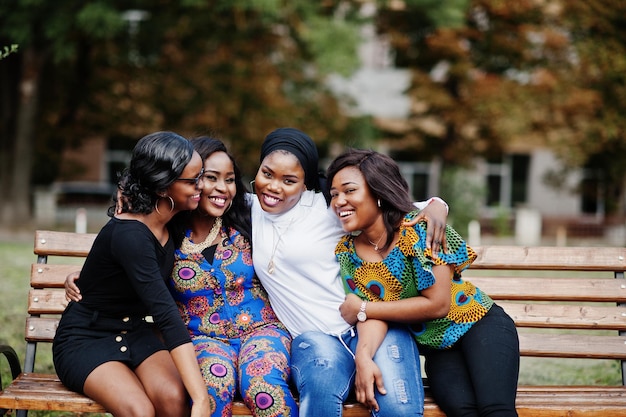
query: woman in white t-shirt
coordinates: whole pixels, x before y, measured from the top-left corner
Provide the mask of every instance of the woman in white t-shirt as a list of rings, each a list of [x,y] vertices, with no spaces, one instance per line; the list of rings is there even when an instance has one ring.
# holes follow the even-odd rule
[[[329,210],[327,200],[323,193],[318,172],[318,154],[315,144],[308,135],[294,128],[280,128],[267,135],[261,149],[261,164],[253,183],[256,196],[252,204],[253,258],[255,270],[267,292],[274,311],[293,336],[291,366],[293,379],[300,395],[300,415],[305,416],[317,416],[342,415],[342,405],[352,389],[356,370],[354,360],[357,338],[356,329],[342,319],[339,308],[346,297],[334,252],[335,246],[344,233],[336,216]],[[380,369],[385,384],[375,389],[374,410],[378,416],[423,415],[423,389],[417,348],[411,335],[404,326],[392,326],[378,348],[372,348],[373,359]],[[429,202],[439,200],[419,215],[428,221],[433,249],[438,250],[445,228],[447,208],[441,200],[432,199],[426,202],[416,204],[418,208],[425,208]]]

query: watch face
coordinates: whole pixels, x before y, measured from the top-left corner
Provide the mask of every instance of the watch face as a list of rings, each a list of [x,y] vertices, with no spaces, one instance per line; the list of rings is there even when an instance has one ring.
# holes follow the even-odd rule
[[[357,320],[362,322],[365,321],[366,321],[367,317],[365,313],[366,312],[359,312],[357,315]]]

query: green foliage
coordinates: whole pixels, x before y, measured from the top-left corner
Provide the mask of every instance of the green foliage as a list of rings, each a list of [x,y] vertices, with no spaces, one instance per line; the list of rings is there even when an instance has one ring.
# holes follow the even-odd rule
[[[0,51],[0,60],[5,58],[11,54],[17,52],[18,48],[18,44],[12,44],[9,46],[3,46],[1,50]]]
[[[232,9],[239,9],[241,10],[257,12],[263,16],[276,18],[280,16],[281,9],[284,7],[284,1],[280,0],[257,0],[253,2],[245,0],[227,0],[219,2],[221,3],[220,7],[225,10]]]
[[[88,2],[84,5],[79,2],[50,2],[35,0],[21,0],[0,4],[0,38],[13,39],[25,49],[30,48],[38,54],[37,60],[50,53],[55,62],[62,63],[76,58],[77,47],[82,41],[92,41],[96,39],[109,39],[116,35],[124,26],[120,13],[106,2]]]
[[[40,110],[29,112],[39,117],[26,123],[37,139],[37,165],[58,164],[62,150],[93,134],[126,139],[127,147],[148,131],[166,128],[190,135],[216,130],[228,141],[247,175],[255,171],[259,141],[272,128],[291,124],[309,132],[323,149],[330,149],[330,142],[367,142],[383,136],[401,139],[404,149],[419,150],[420,157],[438,156],[447,164],[463,164],[478,156],[498,155],[514,146],[550,146],[571,167],[586,166],[619,189],[626,175],[626,134],[623,121],[626,108],[626,3],[607,0],[575,0],[564,2],[504,2],[500,0],[435,0],[377,1],[378,13],[371,19],[393,48],[397,66],[410,69],[414,79],[409,91],[413,111],[401,129],[379,134],[368,119],[353,121],[341,113],[333,95],[324,87],[325,76],[333,71],[347,76],[356,68],[359,25],[367,18],[359,15],[360,1],[260,0],[256,1],[234,0],[89,1],[14,0],[0,3],[0,44],[19,43],[29,74],[42,72],[32,79],[41,79]],[[2,82],[3,101],[17,96],[17,72],[4,72]],[[143,9],[151,17],[138,23],[134,33],[122,16],[129,9]],[[2,125],[0,153],[18,142],[9,125]],[[607,207],[619,209],[622,190],[607,191]],[[50,166],[42,178],[50,182],[58,169]],[[0,119],[18,120],[12,109]],[[22,108],[13,101],[8,109]]]
[[[616,360],[578,359],[558,359],[544,358],[522,357],[521,360],[519,380],[519,385],[554,385],[558,384],[573,385],[621,385],[621,369],[620,362]]]
[[[415,105],[404,132],[393,131],[407,148],[424,149],[450,163],[463,164],[478,156],[497,156],[512,149],[539,147],[548,147],[557,154],[569,169],[583,167],[603,181],[606,192],[605,207],[617,214],[626,214],[623,185],[626,178],[626,131],[623,116],[626,110],[626,3],[609,0],[576,0],[557,2],[505,2],[498,0],[459,2],[439,2],[427,0],[407,0],[403,10],[394,9],[395,2],[380,1],[381,9],[377,19],[378,29],[392,40],[397,65],[413,70],[413,83],[408,93]],[[454,6],[458,16],[463,16],[464,24],[445,25],[446,9]]]
[[[94,39],[109,39],[113,37],[126,27],[126,24],[118,11],[111,7],[107,3],[95,2],[86,4],[77,14],[76,19],[76,25],[88,36]]]
[[[512,235],[511,218],[511,213],[509,209],[504,207],[498,206],[496,210],[494,221],[494,227],[496,236],[503,237]]]
[[[466,22],[465,17],[471,0],[450,0],[446,1],[436,0],[407,0],[406,3],[409,8],[417,8],[422,10],[437,27],[442,28],[456,28],[463,27]]]
[[[188,136],[215,131],[227,142],[248,176],[256,171],[258,145],[267,132],[279,126],[296,126],[308,132],[322,149],[327,149],[329,139],[342,138],[348,126],[348,119],[340,113],[335,99],[325,86],[323,77],[332,70],[347,73],[356,66],[357,26],[334,13],[334,7],[303,0],[289,2],[270,0],[256,2],[219,0],[214,2],[165,0],[157,3],[141,1],[123,2],[45,2],[38,5],[22,0],[12,9],[0,4],[0,39],[13,39],[12,33],[22,33],[23,44],[42,65],[41,106],[40,117],[28,124],[35,127],[37,165],[47,167],[35,171],[37,183],[72,179],[55,175],[63,150],[94,134],[125,139],[118,149],[130,149],[137,138],[153,130],[172,129]],[[147,13],[148,18],[137,23],[135,30],[121,17],[128,9],[139,9]]]
[[[15,349],[22,367],[25,355],[24,326],[25,321],[28,291],[28,280],[31,264],[37,260],[32,251],[32,239],[8,239],[0,241],[0,274],[3,284],[2,298],[0,300],[2,307],[0,314],[0,344],[7,344]],[[54,372],[52,357],[51,346],[47,344],[42,344],[37,349],[36,371],[45,373]],[[30,411],[29,415],[35,417],[50,417],[75,416],[72,412]],[[3,384],[7,384],[11,379],[7,363],[2,359],[0,363],[0,369]]]
[[[360,38],[359,34],[360,26],[356,23],[338,19],[334,19],[330,20],[322,17],[314,17],[308,21],[308,26],[303,35],[304,40],[307,41],[316,60],[319,70],[325,74],[332,73],[337,73],[344,76],[350,76],[353,72],[357,70],[360,63],[356,51]]]

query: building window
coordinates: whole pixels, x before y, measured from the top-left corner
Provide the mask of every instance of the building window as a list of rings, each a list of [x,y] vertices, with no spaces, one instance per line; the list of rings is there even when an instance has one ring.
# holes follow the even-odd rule
[[[502,193],[501,195],[502,180],[502,176],[498,173],[490,173],[487,177],[487,206],[497,206],[501,205],[501,201]]]
[[[487,164],[487,175],[486,179],[487,189],[487,206],[493,207],[497,206],[510,208],[527,203],[530,160],[530,156],[525,154],[509,154],[500,159],[489,160]]]
[[[106,154],[106,177],[102,180],[111,184],[117,184],[119,176],[123,171],[129,164],[131,157],[132,151],[116,150],[108,150]]]
[[[433,181],[438,181],[438,164],[431,162],[398,162],[401,173],[406,180],[409,186],[409,193],[415,201],[422,201],[436,194],[437,190],[433,186]]]
[[[513,206],[521,204],[525,204],[527,200],[529,176],[530,156],[525,154],[514,154],[510,156],[511,168],[511,182],[512,180],[511,189],[511,201]]]
[[[412,196],[415,201],[423,201],[430,197],[428,191],[428,183],[429,177],[427,173],[414,173],[412,176],[412,181],[411,186]]]
[[[581,207],[583,213],[596,215],[602,212],[602,210],[599,204],[602,198],[601,183],[596,173],[590,170],[585,170],[585,178],[583,178],[580,185]]]

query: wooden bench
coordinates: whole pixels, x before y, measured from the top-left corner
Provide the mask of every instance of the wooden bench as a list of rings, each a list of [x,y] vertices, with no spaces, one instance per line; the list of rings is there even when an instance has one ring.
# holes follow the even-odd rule
[[[519,415],[526,417],[565,416],[626,416],[626,301],[626,249],[601,247],[538,247],[484,246],[475,248],[479,256],[467,275],[470,280],[491,295],[513,317],[520,332],[521,352],[523,356],[557,358],[583,358],[615,360],[621,366],[622,382],[613,386],[519,386],[517,404]],[[23,372],[19,368],[19,362],[10,348],[0,350],[6,357],[11,357],[14,379],[0,394],[0,409],[19,410],[17,416],[25,416],[28,410],[54,410],[76,412],[105,412],[101,406],[88,398],[65,389],[56,376],[35,372],[35,357],[38,342],[52,342],[59,315],[65,305],[63,285],[67,273],[78,270],[78,266],[53,262],[57,256],[85,257],[96,235],[43,231],[36,231],[34,251],[38,258],[31,268],[25,335],[27,344]],[[363,406],[351,403],[344,406],[344,416],[353,417],[370,415]],[[425,416],[444,417],[426,390]],[[234,415],[251,415],[241,401],[234,406]]]

